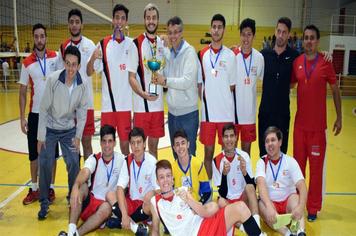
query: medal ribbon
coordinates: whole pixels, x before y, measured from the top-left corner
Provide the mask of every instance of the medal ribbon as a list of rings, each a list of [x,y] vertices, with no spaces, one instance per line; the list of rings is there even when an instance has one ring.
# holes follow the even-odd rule
[[[241,52],[244,64],[244,66],[247,77],[249,77],[250,72],[251,68],[252,60],[252,52],[251,50],[250,59],[249,68],[247,68],[246,61],[244,54]]]
[[[42,73],[45,78],[46,74],[46,49],[44,53],[44,57],[43,60],[44,64],[42,67],[41,61],[38,55],[37,56],[37,52],[36,54],[35,52],[36,58],[40,66]]]
[[[281,154],[279,163],[276,175],[275,175],[274,171],[272,167],[271,160],[269,160],[269,165],[271,169],[274,181],[275,183],[277,180],[280,169],[283,157],[283,154]]]
[[[112,174],[114,163],[114,155],[112,158],[112,162],[110,172],[108,170],[107,166],[104,161],[103,159],[103,161],[105,165],[106,169],[107,177],[107,185],[108,185]]]
[[[209,53],[210,57],[210,60],[212,69],[215,69],[215,67],[219,57],[223,47],[222,45],[219,50],[215,59],[215,61],[213,64],[212,57],[212,52],[213,54],[212,46],[210,46],[210,55]]]
[[[139,167],[138,172],[136,177],[136,171],[135,167],[136,163],[134,162],[136,162],[134,159],[133,163],[133,167],[134,177],[136,185],[137,185],[138,180],[141,168],[145,159],[145,158],[144,156],[140,166]]]
[[[317,53],[315,58],[312,63],[311,68],[308,72],[306,62],[307,61],[305,53],[304,56],[304,67],[305,73],[307,80],[309,80],[311,76],[311,75],[315,68],[317,63],[319,54]]]

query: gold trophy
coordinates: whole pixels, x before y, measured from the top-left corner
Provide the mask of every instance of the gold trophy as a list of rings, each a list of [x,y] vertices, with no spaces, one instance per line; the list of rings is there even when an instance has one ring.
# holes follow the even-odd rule
[[[153,83],[153,80],[154,74],[164,69],[166,63],[164,58],[161,59],[163,60],[158,60],[156,57],[156,50],[157,50],[156,46],[156,42],[154,42],[153,45],[151,52],[152,52],[152,58],[148,60],[147,61],[145,57],[143,61],[143,62],[146,68],[152,72],[151,78],[151,82],[149,83],[148,92],[150,95],[154,96],[158,96],[157,89],[157,85]]]

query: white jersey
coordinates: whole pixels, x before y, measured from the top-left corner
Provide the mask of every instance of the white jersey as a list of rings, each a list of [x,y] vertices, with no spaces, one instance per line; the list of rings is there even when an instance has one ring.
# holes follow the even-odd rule
[[[245,152],[236,148],[235,151],[235,155],[232,160],[226,157],[224,152],[222,152],[214,158],[212,162],[213,176],[213,182],[215,186],[221,186],[221,180],[224,164],[224,162],[230,162],[230,170],[227,176],[227,184],[228,190],[226,198],[232,200],[239,199],[244,191],[246,184],[244,177],[240,168],[240,162],[237,157],[241,156],[246,162],[246,170],[250,177],[253,178],[251,163],[249,155]]]
[[[58,69],[58,65],[60,60],[57,52],[50,50],[46,49],[46,60],[42,59],[37,60],[35,52],[33,52],[27,57],[23,60],[21,72],[20,79],[17,83],[27,86],[29,83],[31,88],[30,106],[30,112],[35,113],[39,113],[40,103],[45,89],[48,76],[52,73]],[[43,72],[45,71],[45,77]],[[42,64],[42,69],[40,68]],[[46,61],[46,63],[43,62]]]
[[[296,185],[298,181],[304,179],[303,175],[298,164],[295,159],[283,153],[279,161],[276,165],[268,160],[267,156],[264,156],[264,159],[258,160],[256,170],[256,180],[258,177],[262,177],[265,179],[270,199],[273,201],[283,201],[291,194],[296,193]],[[278,176],[275,182],[273,175]],[[280,169],[278,172],[278,167]],[[273,168],[273,173],[271,172]]]
[[[132,111],[132,90],[129,81],[127,66],[129,55],[132,54],[135,49],[131,38],[125,37],[123,41],[113,40],[112,35],[106,37],[98,43],[102,54],[102,59],[97,59],[94,63],[94,68],[97,73],[101,72],[102,80],[102,93],[101,110],[102,112],[125,111]]]
[[[81,38],[79,42],[72,42],[71,39],[68,39],[61,44],[60,47],[59,51],[60,59],[60,69],[65,67],[64,66],[64,54],[65,50],[69,45],[76,46],[79,50],[81,55],[81,59],[79,72],[87,87],[89,101],[88,103],[88,107],[89,109],[93,109],[93,101],[94,103],[93,92],[92,80],[91,76],[88,76],[86,72],[87,66],[87,64],[92,54],[95,49],[95,45],[92,40],[91,40],[84,36],[81,36]]]
[[[153,45],[144,33],[140,35],[134,40],[135,48],[129,55],[128,71],[131,72],[136,73],[136,78],[142,90],[148,92],[149,84],[151,81],[152,74],[150,70],[148,70],[144,64],[144,60],[148,60],[152,58],[153,54]],[[152,112],[163,111],[163,89],[161,85],[157,85],[157,92],[158,96],[157,100],[153,101],[148,101],[137,94],[133,93],[134,108],[134,112]],[[163,42],[157,35],[156,40],[156,60],[162,60],[168,58],[165,54],[164,45],[163,47]]]
[[[88,168],[91,174],[90,183],[91,181],[90,189],[96,199],[105,200],[106,193],[110,191],[116,191],[116,185],[122,168],[125,164],[125,160],[123,155],[116,152],[115,151],[112,159],[109,163],[105,163],[103,158],[100,153],[94,155],[94,154],[90,155],[84,164],[84,168]]]
[[[222,45],[222,49],[217,53],[214,53],[209,45],[200,51],[199,56],[201,63],[203,76],[199,79],[198,83],[202,84],[202,92],[201,96],[202,100],[201,111],[201,121],[214,122],[234,122],[234,111],[233,94],[229,87],[235,85],[235,74],[236,70],[234,69],[235,63],[235,54],[228,48]]]
[[[164,223],[168,229],[171,235],[180,236],[197,235],[199,231],[203,218],[196,214],[192,210],[187,203],[186,203],[179,197],[175,195],[170,199],[164,199],[161,195],[157,195],[151,198],[151,203],[156,212],[162,219]]]
[[[237,52],[236,57],[236,86],[235,90],[236,98],[236,104],[235,102],[237,116],[238,120],[238,124],[256,124],[256,96],[257,98],[256,87],[257,79],[263,80],[264,68],[264,59],[261,53],[256,50],[252,47],[252,52],[247,58],[243,59],[243,54],[239,51]],[[249,75],[247,75],[246,71],[249,71]]]
[[[149,153],[145,152],[143,160],[139,165],[134,159],[133,154],[129,154],[127,158],[126,157],[126,162],[121,171],[119,179],[116,185],[124,188],[129,187],[129,195],[132,200],[143,200],[145,195],[150,191],[160,189],[156,182],[156,174],[155,172],[157,159]]]

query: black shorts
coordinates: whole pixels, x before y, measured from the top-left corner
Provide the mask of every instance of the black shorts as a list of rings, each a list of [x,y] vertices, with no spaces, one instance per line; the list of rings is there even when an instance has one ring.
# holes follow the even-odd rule
[[[29,160],[32,161],[36,160],[38,158],[37,147],[37,136],[38,130],[39,114],[30,112],[28,116],[28,130],[27,134],[28,146],[29,156]],[[56,156],[55,154],[56,160],[59,156],[59,147],[57,143],[56,150]]]

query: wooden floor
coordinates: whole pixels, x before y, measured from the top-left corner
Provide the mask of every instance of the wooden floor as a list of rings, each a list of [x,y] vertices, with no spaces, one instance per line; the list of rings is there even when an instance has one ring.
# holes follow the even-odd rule
[[[65,166],[63,160],[59,159],[56,182],[56,200],[50,207],[50,212],[48,218],[41,222],[36,219],[40,204],[36,203],[26,206],[22,206],[22,200],[28,192],[27,185],[29,181],[29,163],[26,153],[26,140],[20,131],[18,101],[18,92],[0,92],[0,158],[2,165],[0,165],[0,234],[13,236],[22,235],[57,235],[60,230],[67,230],[68,218],[68,210],[65,198],[67,191],[66,185],[67,183]],[[355,182],[356,176],[356,115],[352,113],[356,106],[356,98],[342,98],[343,116],[343,130],[339,136],[334,137],[329,128],[328,135],[326,193],[322,212],[320,213],[317,221],[313,223],[307,223],[306,231],[308,235],[356,235],[356,186]],[[167,139],[161,141],[161,147],[158,154],[160,158],[171,158],[171,152]],[[129,235],[129,231],[123,231],[103,229],[92,233],[89,235]],[[332,127],[335,115],[332,99],[328,97],[328,127]],[[256,142],[252,145],[252,159],[254,168],[258,159],[258,146]],[[100,111],[100,93],[95,95],[95,109]],[[294,117],[296,104],[295,97],[292,97],[291,105],[292,117]],[[197,156],[203,157],[203,146],[198,142]],[[262,227],[270,235],[278,235],[264,226]],[[292,154],[292,144],[290,143],[289,154]]]

